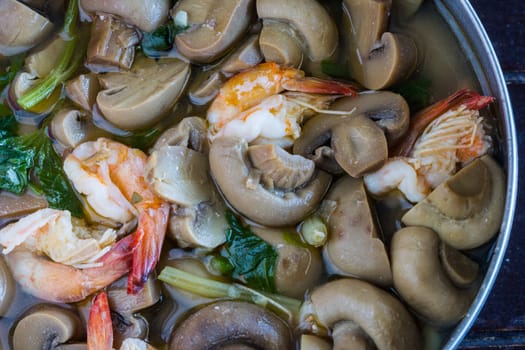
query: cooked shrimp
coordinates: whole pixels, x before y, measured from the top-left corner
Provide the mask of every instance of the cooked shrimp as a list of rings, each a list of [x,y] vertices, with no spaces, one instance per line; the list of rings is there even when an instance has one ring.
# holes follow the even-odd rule
[[[468,90],[461,90],[450,97],[428,108],[414,116],[408,136],[401,143],[391,154],[396,155],[395,160],[387,162],[384,167],[373,173],[366,175],[364,179],[368,190],[373,194],[379,195],[384,194],[395,188],[399,189],[411,202],[417,202],[425,198],[428,193],[444,181],[456,173],[459,163],[466,163],[488,152],[491,146],[491,141],[484,131],[483,122],[478,110],[494,100],[490,97],[482,96]],[[414,181],[413,187],[406,187],[405,181]]]
[[[103,288],[129,272],[132,264],[132,256],[138,242],[137,235],[133,234],[118,241],[91,267],[83,269],[55,262],[44,256],[31,251],[22,246],[16,248],[6,256],[6,261],[15,279],[26,292],[39,298],[52,302],[60,302],[65,303],[76,302],[84,299],[89,295]]]
[[[129,220],[134,213],[138,218],[138,224],[135,232],[138,236],[139,243],[133,254],[133,265],[128,281],[128,292],[135,293],[141,289],[158,261],[167,226],[169,211],[169,205],[150,190],[144,178],[144,173],[147,157],[142,151],[128,147],[112,140],[101,138],[96,141],[88,142],[80,145],[65,159],[64,169],[77,191],[86,196],[87,202],[98,214],[118,220]]]
[[[286,137],[293,139],[298,137],[300,130],[299,125],[303,113],[308,110],[322,110],[330,99],[316,94],[345,95],[355,95],[357,91],[354,86],[335,81],[322,80],[305,76],[303,71],[293,68],[282,67],[274,63],[264,63],[231,77],[220,90],[218,95],[212,103],[207,113],[207,118],[210,125],[209,136],[211,140],[218,136],[243,136],[249,143],[259,136],[275,139]],[[291,91],[300,91],[307,94],[300,96],[278,95],[284,90]]]
[[[37,211],[3,228],[0,232],[0,245],[5,246],[1,254],[7,254],[17,247],[21,245],[26,249],[39,254],[45,254],[55,262],[63,264],[77,266],[85,264],[91,264],[103,255],[116,240],[116,232],[112,229],[106,229],[99,232],[94,229],[88,227],[78,219],[72,219],[70,212],[46,208]]]

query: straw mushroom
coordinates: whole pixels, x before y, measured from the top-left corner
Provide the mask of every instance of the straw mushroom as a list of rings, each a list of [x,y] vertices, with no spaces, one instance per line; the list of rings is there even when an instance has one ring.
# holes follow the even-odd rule
[[[298,35],[291,26],[283,22],[265,19],[267,20],[263,20],[263,26],[259,38],[259,44],[262,54],[267,62],[275,62],[284,66],[288,66],[299,67],[303,60],[303,50]]]
[[[85,112],[74,109],[62,109],[56,113],[51,122],[50,129],[52,134],[60,143],[69,148],[73,148],[83,142],[94,139],[99,133],[91,120],[91,116]]]

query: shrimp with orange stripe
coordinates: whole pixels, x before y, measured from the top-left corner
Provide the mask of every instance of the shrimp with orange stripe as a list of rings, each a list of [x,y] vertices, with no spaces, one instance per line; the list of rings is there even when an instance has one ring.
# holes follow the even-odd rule
[[[305,77],[305,73],[297,68],[283,67],[275,63],[263,63],[239,73],[226,82],[217,95],[207,112],[207,119],[209,123],[209,139],[212,141],[219,136],[242,137],[249,143],[258,138],[270,140],[280,144],[289,145],[300,135],[300,124],[304,116],[313,112],[320,112],[334,114],[349,114],[348,110],[343,112],[325,110],[333,99],[343,95],[352,96],[357,93],[357,89],[354,85],[337,81],[319,79],[311,77]]]

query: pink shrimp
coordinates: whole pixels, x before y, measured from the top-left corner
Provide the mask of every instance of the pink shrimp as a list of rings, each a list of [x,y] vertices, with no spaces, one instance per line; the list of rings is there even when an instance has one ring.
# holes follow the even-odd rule
[[[147,156],[141,151],[102,137],[96,141],[88,142],[80,145],[67,157],[64,163],[64,169],[77,191],[86,196],[86,200],[97,213],[123,223],[135,215],[139,219],[135,234],[139,243],[133,253],[133,262],[128,281],[128,292],[134,294],[140,291],[152,271],[157,264],[165,235],[169,213],[169,204],[152,192],[149,188],[144,178],[144,170],[146,166]]]
[[[266,133],[275,136],[271,138],[279,138],[285,136],[298,136],[298,125],[302,113],[309,109],[322,109],[330,99],[315,94],[338,95],[354,95],[358,92],[356,86],[336,81],[323,80],[311,77],[306,77],[303,71],[294,68],[282,67],[275,63],[263,63],[242,72],[234,76],[224,84],[208,110],[207,117],[210,124],[210,131],[209,135],[212,140],[220,133],[241,133],[253,128],[251,140]],[[299,91],[307,94],[291,97],[280,93],[286,91]],[[229,130],[221,131],[229,125]]]

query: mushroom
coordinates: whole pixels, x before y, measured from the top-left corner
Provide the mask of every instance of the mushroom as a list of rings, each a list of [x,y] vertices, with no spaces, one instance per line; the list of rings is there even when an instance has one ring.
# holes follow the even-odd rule
[[[264,20],[271,19],[287,23],[295,29],[300,36],[305,47],[306,53],[310,60],[314,62],[319,62],[329,57],[335,52],[339,38],[336,25],[324,7],[318,2],[314,0],[257,0],[257,11],[259,18]]]
[[[422,0],[398,0],[393,2],[394,9],[396,14],[400,16],[402,19],[406,19],[410,17],[415,14],[424,1]]]
[[[41,349],[53,349],[58,346],[71,340],[78,339],[82,334],[82,327],[80,319],[77,315],[70,310],[54,305],[40,304],[28,311],[17,323],[13,331],[12,342],[14,350]]]
[[[220,64],[220,71],[226,74],[234,74],[246,69],[254,66],[263,61],[263,57],[259,48],[259,36],[254,34],[249,36],[235,51],[226,58],[224,62]]]
[[[332,187],[323,202],[320,213],[327,223],[329,235],[328,240],[324,247],[323,253],[328,267],[340,275],[355,276],[383,286],[391,286],[392,278],[388,254],[384,244],[379,237],[375,218],[362,180],[346,176],[337,181]]]
[[[329,342],[324,339],[320,337],[309,334],[302,334],[300,338],[300,345],[299,349],[302,350],[332,350],[332,346]]]
[[[0,220],[8,220],[17,218],[47,207],[48,205],[47,201],[43,198],[35,195],[29,192],[26,192],[20,195],[13,194],[3,191],[0,194]]]
[[[127,23],[134,25],[144,31],[149,32],[154,30],[167,20],[170,2],[169,0],[121,0],[105,1],[107,0],[80,0],[80,5],[82,9],[89,13],[104,13],[116,15],[120,17]]]
[[[299,67],[303,60],[303,50],[298,37],[293,28],[287,24],[282,22],[266,19],[268,20],[263,20],[263,26],[259,38],[259,46],[266,62],[275,62],[284,66],[288,66]]]
[[[272,245],[278,255],[275,268],[275,285],[278,293],[288,296],[302,299],[306,291],[318,284],[323,272],[323,266],[321,256],[316,248],[304,244],[300,239],[297,232],[293,229],[288,231],[283,229],[270,229],[254,226],[250,227],[254,233],[268,243]]]
[[[93,73],[89,73],[87,74],[82,74],[66,82],[65,86],[65,90],[67,97],[77,105],[87,111],[91,111],[93,106],[96,101],[96,97],[100,89],[97,76]]]
[[[333,327],[332,334],[333,341],[334,343],[333,350],[357,349],[362,350],[372,350],[376,349],[376,348],[373,342],[363,329],[359,325],[352,321],[341,321],[336,323]]]
[[[228,201],[236,210],[255,222],[272,227],[287,226],[296,224],[310,213],[315,210],[328,188],[332,177],[323,171],[315,171],[308,183],[301,187],[286,192],[269,190],[262,185],[259,180],[260,170],[253,167],[248,158],[248,146],[245,140],[238,138],[219,137],[212,143],[209,156],[211,173],[218,187]]]
[[[364,281],[350,278],[344,278],[329,282],[315,289],[310,295],[310,299],[303,303],[301,311],[307,325],[314,320],[324,327],[332,328],[340,322],[352,321],[360,327],[372,340],[379,350],[412,349],[418,349],[422,348],[418,327],[402,303],[389,293]]]
[[[97,14],[95,17],[91,26],[91,36],[88,44],[86,64],[87,67],[98,72],[105,72],[119,70],[129,70],[133,62],[135,54],[135,45],[139,43],[139,36],[135,28],[128,25],[111,15],[105,14]]]
[[[369,89],[377,90],[386,88],[408,77],[415,68],[417,61],[417,49],[413,40],[404,35],[387,32],[388,21],[392,0],[375,0],[344,0],[343,3],[345,16],[343,16],[345,31],[348,35],[343,36],[348,38],[347,50],[354,79]]]
[[[253,16],[253,10],[254,0],[233,0],[228,2],[216,0],[203,0],[196,2],[193,0],[182,0],[177,2],[171,11],[172,17],[176,17],[178,13],[187,13],[188,19],[189,29],[177,35],[175,39],[175,44],[177,49],[182,55],[195,62],[202,63],[208,63],[213,61],[224,54],[247,30]]]
[[[138,314],[125,313],[111,312],[111,316],[114,333],[114,346],[118,349],[123,350],[122,344],[127,340],[125,339],[136,338],[142,339],[147,337],[149,329],[148,322],[143,317]]]
[[[69,148],[73,148],[85,141],[92,140],[101,135],[101,132],[94,125],[91,120],[91,116],[85,112],[74,109],[67,109],[62,109],[56,113],[51,122],[50,126],[51,134],[63,145]]]
[[[14,55],[26,51],[40,42],[50,34],[53,29],[53,25],[49,20],[27,6],[20,2],[15,0],[4,0],[0,2],[0,23],[3,23],[0,27],[0,54],[8,56]]]
[[[280,350],[292,348],[291,332],[286,324],[277,316],[263,308],[247,302],[237,301],[219,301],[207,305],[190,314],[172,333],[169,344],[169,349],[186,350],[202,350],[229,347],[249,349]]]
[[[13,299],[16,291],[16,283],[12,276],[10,271],[3,257],[4,256],[0,256],[0,317],[4,317],[9,310],[12,304]]]
[[[176,126],[168,129],[158,138],[153,148],[156,150],[163,148],[165,146],[182,146],[204,154],[208,154],[207,128],[205,119],[198,117],[186,117],[179,122]]]
[[[110,284],[107,288],[107,294],[108,300],[111,310],[123,314],[131,314],[143,309],[147,308],[157,303],[160,299],[160,289],[159,282],[153,277],[148,278],[142,290],[136,294],[128,294],[127,289],[127,275]]]
[[[394,285],[399,294],[416,313],[426,321],[438,326],[446,327],[455,324],[466,314],[475,296],[475,289],[460,289],[455,286],[445,271],[441,263],[439,254],[440,240],[437,234],[431,229],[420,226],[414,226],[404,228],[396,232],[392,238],[391,247],[392,270]],[[455,268],[461,268],[460,264]]]
[[[222,72],[215,70],[208,71],[203,71],[198,74],[193,81],[190,87],[189,86],[188,96],[190,100],[193,104],[201,106],[210,103],[218,94],[220,89],[224,84],[227,80],[226,76]]]
[[[490,156],[486,155],[475,160],[440,185],[424,199],[407,212],[402,218],[404,225],[413,226],[419,225],[428,227],[436,231],[442,240],[449,245],[457,249],[469,249],[477,247],[489,241],[498,231],[502,221],[505,202],[505,180],[503,172],[499,165]]]
[[[166,59],[155,60],[144,57],[137,57],[130,71],[117,73],[109,73],[99,77],[99,81],[104,90],[99,92],[96,99],[97,105],[105,118],[117,127],[132,130],[145,128],[154,124],[162,118],[176,102],[184,88],[190,74],[190,64],[177,59]]]

